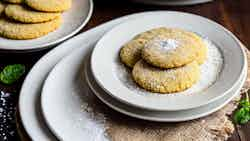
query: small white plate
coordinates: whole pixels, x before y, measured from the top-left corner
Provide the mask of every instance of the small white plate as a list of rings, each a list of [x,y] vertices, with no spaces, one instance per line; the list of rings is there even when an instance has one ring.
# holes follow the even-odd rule
[[[88,100],[95,101],[96,97],[89,89],[86,80],[84,71],[87,63],[89,55],[90,49],[86,49],[85,47],[80,47],[82,48],[76,50],[57,64],[48,76],[46,80],[42,91],[41,102],[41,108],[47,124],[51,130],[56,136],[60,140],[69,140],[80,141],[88,135],[85,134],[95,134],[94,130],[89,130],[85,128],[87,121],[80,119],[84,119],[88,115],[82,107],[82,105],[90,105],[88,106],[100,104],[103,107],[102,103],[97,102],[94,104],[88,103]],[[154,121],[169,122],[173,122],[184,121],[193,119],[201,117],[209,114],[221,108],[231,100],[234,96],[238,94],[243,84],[246,77],[246,66],[244,69],[244,74],[240,77],[241,82],[236,85],[232,92],[231,90],[228,95],[217,101],[208,105],[198,108],[190,110],[180,111],[161,112],[157,111],[149,111],[132,107],[117,101],[110,96],[105,93],[104,94],[102,89],[96,87],[92,87],[96,93],[98,97],[111,107],[122,113],[135,117]],[[93,78],[89,77],[91,82],[91,86],[93,85],[98,86],[93,83]],[[106,116],[110,116],[114,115],[111,110]],[[95,117],[98,119],[101,117]]]
[[[89,67],[85,67],[85,76],[88,83],[90,87],[95,94],[100,100],[113,109],[124,114],[137,118],[151,121],[164,122],[179,122],[191,120],[203,117],[215,112],[224,106],[229,102],[238,94],[239,94],[242,87],[245,81],[247,75],[246,68],[244,68],[244,71],[239,83],[235,86],[235,87],[229,94],[214,102],[207,105],[192,109],[188,110],[172,111],[152,111],[134,107],[130,105],[125,104],[115,99],[105,92],[96,82]]]
[[[233,86],[239,82],[239,78],[242,74],[244,65],[246,64],[246,55],[240,44],[232,33],[220,25],[206,18],[196,15],[180,12],[169,12],[164,14],[151,15],[147,15],[143,17],[125,22],[115,27],[104,35],[98,42],[93,51],[91,58],[91,69],[98,84],[109,94],[122,102],[146,109],[152,110],[169,111],[184,110],[194,108],[208,104],[224,96],[230,92]],[[129,88],[118,78],[117,67],[117,62],[119,62],[119,52],[121,47],[139,33],[149,30],[157,27],[175,27],[184,29],[195,32],[202,36],[206,37],[214,43],[215,43],[220,50],[222,54],[224,61],[223,67],[218,78],[214,84],[201,92],[197,93],[168,95],[170,94],[162,95],[158,95],[154,94],[146,95],[139,94]]]
[[[74,35],[84,27],[90,19],[93,9],[93,1],[91,0],[74,0],[72,4],[72,8],[67,11],[63,13],[63,21],[62,25],[58,29],[53,32],[52,32],[45,36],[36,39],[26,40],[16,40],[8,39],[0,37],[0,47],[1,51],[27,52],[36,51],[48,48],[58,44],[63,41],[73,36]]]

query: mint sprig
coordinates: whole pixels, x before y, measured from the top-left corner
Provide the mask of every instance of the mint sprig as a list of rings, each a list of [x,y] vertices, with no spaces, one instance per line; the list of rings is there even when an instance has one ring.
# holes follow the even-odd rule
[[[12,84],[18,80],[25,72],[25,66],[21,64],[12,64],[14,65],[9,65],[4,68],[0,74],[0,81],[5,84]]]
[[[239,103],[239,108],[235,113],[233,117],[235,123],[240,124],[246,124],[249,120],[250,122],[250,105],[248,93],[246,91],[246,98],[241,100]]]

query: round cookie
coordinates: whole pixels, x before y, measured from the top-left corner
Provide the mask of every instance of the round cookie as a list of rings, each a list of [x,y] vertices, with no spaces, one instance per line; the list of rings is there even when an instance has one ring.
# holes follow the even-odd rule
[[[32,8],[38,10],[38,11],[53,12],[61,12],[67,10],[71,7],[72,3],[72,0],[25,0],[26,4]]]
[[[122,62],[127,65],[127,66],[132,68],[137,61],[141,59],[141,51],[142,49],[148,41],[158,35],[164,34],[168,29],[163,27],[159,27],[161,28],[157,28],[141,33],[136,36],[130,41],[123,46],[120,51],[120,57]]]
[[[5,8],[5,6],[0,0],[0,15],[4,12]]]
[[[193,39],[193,37],[189,35],[189,33],[183,30],[177,29],[169,29],[169,31],[162,35],[157,36],[149,41],[142,50],[142,57],[145,61],[154,66],[162,68],[170,68],[179,67],[189,63],[196,59],[199,48],[196,42],[197,41]]]
[[[12,3],[19,4],[23,2],[23,0],[3,0],[6,2]]]
[[[49,33],[53,31],[59,27],[62,21],[62,18],[60,17],[57,18],[51,21],[42,23],[32,24],[28,24],[16,23],[4,18],[0,19],[0,35],[7,38],[14,39],[31,39],[40,37]]]
[[[135,65],[133,69],[132,74],[134,81],[143,88],[152,92],[159,93],[168,93],[179,92],[191,87],[191,86],[199,80],[200,76],[200,69],[198,63],[195,61],[188,64],[184,66],[178,68],[168,69],[162,69],[151,66],[142,60],[139,60]]]
[[[20,5],[8,5],[5,9],[5,15],[10,18],[17,21],[24,23],[37,23],[49,21],[54,19],[60,16],[62,14],[60,13],[48,13],[35,11],[30,9],[26,7],[24,7]]]

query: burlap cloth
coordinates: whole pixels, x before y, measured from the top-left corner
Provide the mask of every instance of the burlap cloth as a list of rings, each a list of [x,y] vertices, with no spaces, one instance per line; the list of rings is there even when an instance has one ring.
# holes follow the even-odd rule
[[[111,141],[224,141],[228,139],[235,129],[233,124],[229,117],[232,113],[237,107],[237,102],[240,98],[240,96],[233,100],[222,109],[206,117],[191,121],[178,123],[160,123],[145,121],[129,117],[121,114],[112,110],[106,106],[101,107],[101,111],[105,110],[105,114],[109,115],[107,118],[106,126],[107,128],[107,135],[110,137]],[[19,133],[23,140],[27,141],[29,140],[27,135],[20,124],[18,126]],[[242,89],[242,93],[250,88],[250,77],[249,75]],[[248,58],[248,75],[250,71],[250,54],[247,50]],[[95,99],[94,105],[102,105],[99,100]],[[21,121],[17,118],[18,123]]]

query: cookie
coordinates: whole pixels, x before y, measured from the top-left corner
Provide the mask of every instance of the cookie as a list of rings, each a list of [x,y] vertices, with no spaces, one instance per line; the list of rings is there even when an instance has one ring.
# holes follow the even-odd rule
[[[190,36],[188,32],[183,30],[177,29],[169,29],[167,32],[162,35],[158,36],[157,36],[149,41],[148,42],[142,50],[142,58],[148,63],[154,66],[162,68],[170,68],[179,67],[189,63],[195,60],[197,56],[197,52],[199,51],[199,48],[197,44],[195,38],[194,40],[192,36]]]
[[[140,59],[135,65],[132,71],[132,75],[134,80],[137,84],[143,88],[152,92],[166,94],[164,93],[168,93],[179,92],[191,87],[194,84],[199,80],[200,76],[200,68],[197,62],[195,61],[183,66],[178,68],[168,69],[162,69],[154,67],[148,64],[144,61]]]
[[[23,0],[3,0],[6,2],[12,3],[19,4],[23,2]]]
[[[158,35],[162,35],[166,33],[167,32],[169,32],[169,28],[163,27],[159,27],[157,28],[156,28],[149,30],[137,35],[137,36],[134,37],[134,39],[140,39],[149,40],[153,38]]]
[[[204,63],[207,58],[207,52],[208,50],[202,38],[196,34],[192,32],[189,32],[190,36],[192,36],[195,41],[197,45],[198,49],[196,53],[196,59],[195,59],[200,65]]]
[[[40,37],[49,33],[57,29],[60,25],[62,21],[61,17],[59,17],[51,21],[42,23],[30,24],[16,23],[4,18],[0,19],[0,35],[7,38],[14,39],[31,39]]]
[[[120,55],[121,61],[127,65],[127,66],[132,68],[137,61],[141,59],[141,50],[144,46],[146,40],[142,39],[136,39],[138,40],[133,40],[129,42],[125,45],[124,46],[120,51]]]
[[[61,12],[67,10],[71,7],[72,3],[72,0],[25,0],[26,4],[32,8],[39,11],[50,12]]]
[[[194,33],[174,28],[176,29],[161,27],[160,28],[156,28],[142,33],[136,36],[130,41],[124,45],[121,49],[120,54],[121,61],[129,67],[133,67],[136,62],[141,59],[142,50],[147,43],[151,40],[157,36],[162,36],[160,35],[168,36],[172,36],[176,34],[179,36],[183,36],[190,39],[190,42],[193,42],[194,48],[187,52],[193,52],[193,49],[195,49],[196,58],[193,54],[189,59],[183,61],[189,63],[190,62],[195,59],[199,64],[201,64],[206,60],[207,50],[206,46],[204,45],[203,40],[199,36]],[[172,67],[176,67],[181,65],[176,65],[172,64]],[[140,41],[135,41],[135,40],[139,40]],[[139,46],[138,42],[140,42]],[[135,48],[132,47],[137,47]]]
[[[60,13],[48,13],[35,11],[30,9],[30,8],[19,5],[8,5],[5,9],[5,14],[8,18],[24,23],[37,23],[49,21],[54,19],[60,16],[62,14]]]
[[[0,0],[0,15],[4,12],[5,8],[5,6]]]
[[[167,28],[161,27],[160,28],[156,28],[142,33],[137,35],[130,41],[123,46],[120,51],[120,57],[122,62],[127,65],[127,66],[132,68],[137,61],[141,59],[141,51],[142,49],[148,41],[158,35],[164,34],[167,30]]]

